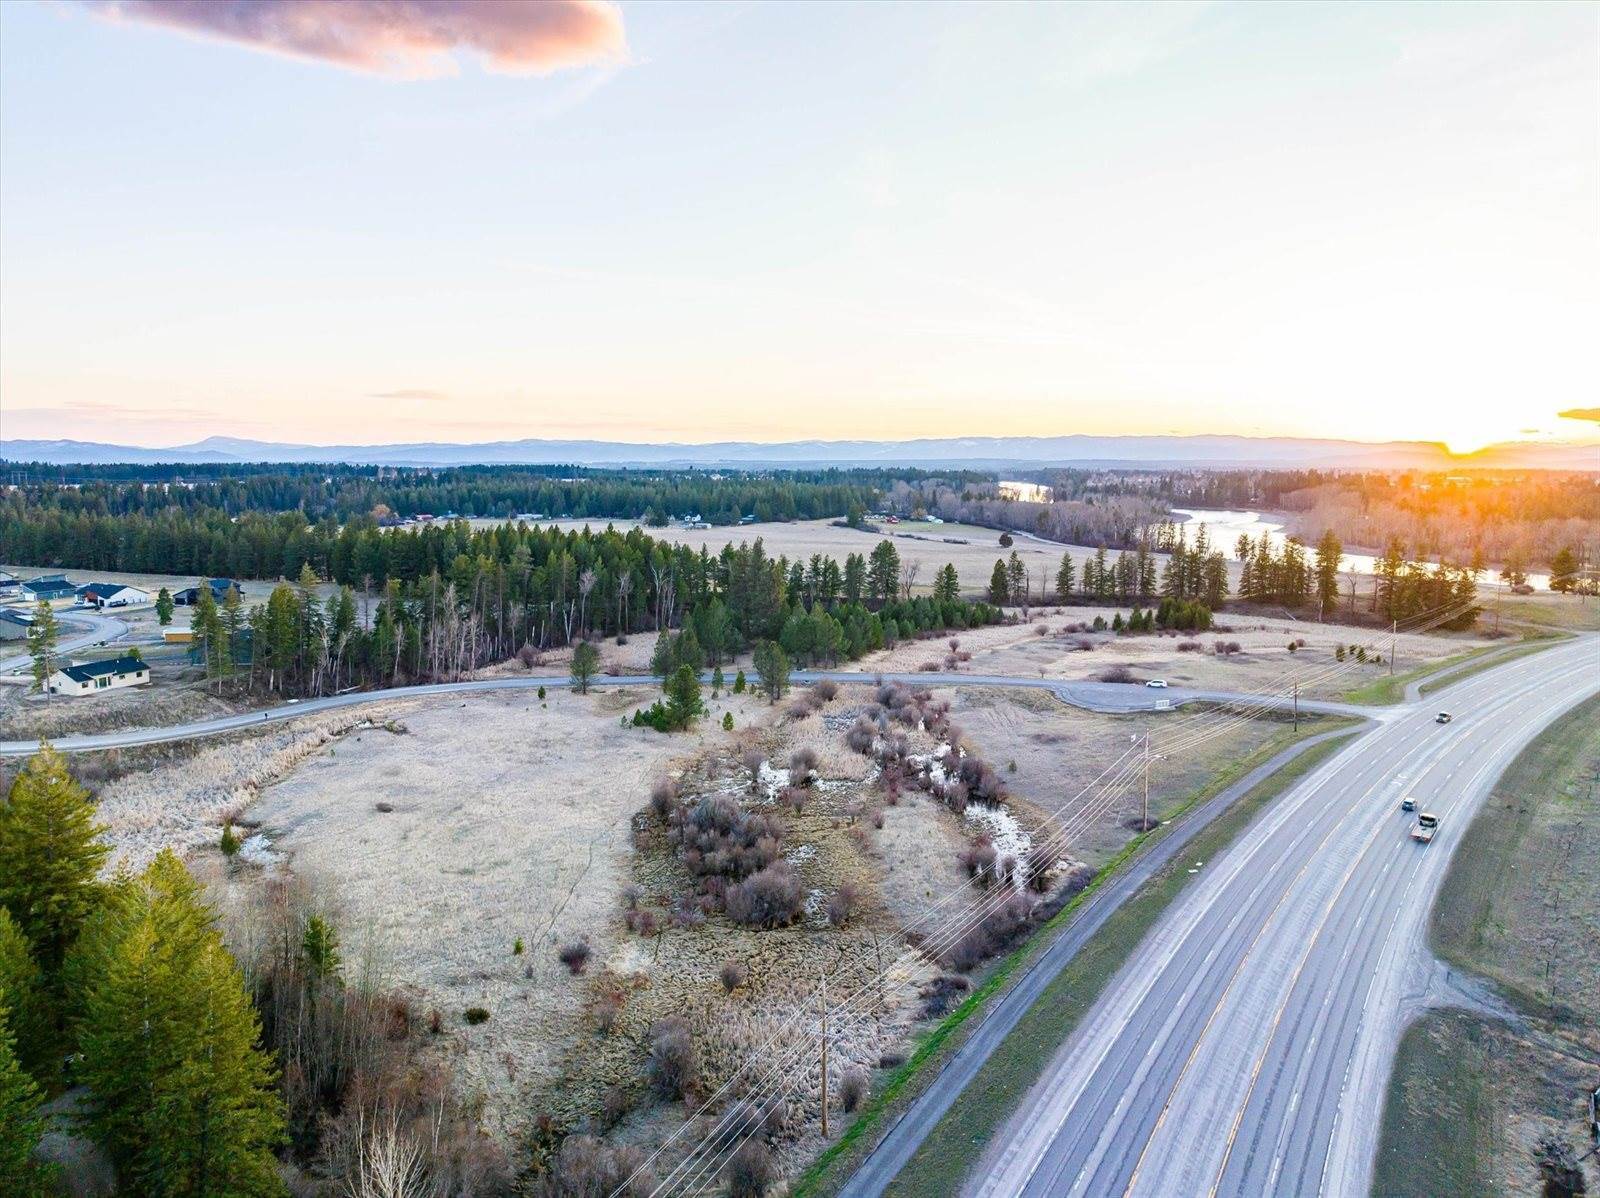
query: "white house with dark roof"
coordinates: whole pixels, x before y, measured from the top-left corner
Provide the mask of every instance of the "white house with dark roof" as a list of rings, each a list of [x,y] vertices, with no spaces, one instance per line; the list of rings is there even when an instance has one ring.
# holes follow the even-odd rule
[[[150,602],[151,596],[149,592],[139,588],[118,583],[104,582],[93,582],[77,588],[78,601],[86,606],[101,608],[115,608]]]
[[[104,661],[69,665],[58,670],[49,677],[49,689],[50,693],[81,696],[107,690],[148,684],[150,677],[148,664],[139,658],[130,655]]]

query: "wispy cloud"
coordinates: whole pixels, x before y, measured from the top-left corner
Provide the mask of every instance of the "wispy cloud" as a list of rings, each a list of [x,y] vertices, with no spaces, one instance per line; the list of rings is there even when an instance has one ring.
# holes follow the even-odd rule
[[[440,402],[449,400],[450,396],[443,391],[421,388],[405,388],[382,392],[370,393],[366,398],[384,400],[416,400]]]
[[[455,73],[457,50],[476,52],[494,73],[541,73],[623,59],[626,43],[621,12],[611,0],[79,0],[104,17],[153,24],[197,35],[217,38],[264,50],[402,78],[423,78]]]
[[[1577,408],[1565,410],[1558,413],[1559,418],[1579,421],[1600,422],[1600,407],[1592,408]]]

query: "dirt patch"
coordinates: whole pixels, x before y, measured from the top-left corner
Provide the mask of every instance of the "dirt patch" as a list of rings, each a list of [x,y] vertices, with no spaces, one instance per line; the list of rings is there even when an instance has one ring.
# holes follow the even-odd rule
[[[1148,730],[1157,739],[1173,717],[1161,713],[1110,717],[1073,708],[1045,694],[980,687],[957,688],[951,714],[978,752],[995,766],[1018,801],[1012,805],[1025,823],[1035,823],[1052,811],[1077,806],[1081,790],[1115,762]],[[1229,763],[1240,759],[1271,739],[1281,728],[1274,720],[1248,720],[1222,731],[1173,760],[1155,759],[1151,768],[1150,815],[1158,821]],[[1142,813],[1142,787],[1134,787],[1090,825],[1069,850],[1073,857],[1098,867],[1122,848]]]

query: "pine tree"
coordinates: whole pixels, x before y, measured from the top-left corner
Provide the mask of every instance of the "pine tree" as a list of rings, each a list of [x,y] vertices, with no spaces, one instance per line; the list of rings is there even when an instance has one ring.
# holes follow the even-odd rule
[[[1324,532],[1317,545],[1315,568],[1315,593],[1319,608],[1324,617],[1334,611],[1337,603],[1339,566],[1342,559],[1342,543],[1330,528]]]
[[[57,1040],[43,985],[44,977],[33,957],[27,940],[5,909],[0,907],[0,1003],[10,1011],[10,1029],[16,1038],[19,1056],[25,1069],[36,1079],[48,1085],[54,1080],[52,1067]]]
[[[155,604],[155,608],[160,626],[164,627],[171,624],[174,611],[174,601],[169,589],[163,586],[159,589]]]
[[[94,805],[87,792],[72,779],[63,756],[46,743],[25,764],[12,783],[7,801],[0,809],[0,906],[6,909],[29,944],[33,957],[50,980],[56,976],[68,949],[100,897],[96,877],[109,852],[99,838],[103,829],[94,823]]]
[[[313,914],[307,919],[301,942],[301,956],[307,977],[317,982],[337,976],[341,963],[337,931],[329,921],[317,914]]]
[[[26,633],[26,641],[32,662],[33,691],[46,693],[48,703],[50,693],[49,680],[56,669],[55,654],[59,633],[57,622],[49,603],[41,599],[36,607],[33,620]]]
[[[1575,588],[1578,574],[1578,563],[1576,555],[1570,547],[1563,547],[1556,552],[1551,561],[1550,590],[1560,593],[1569,593]]]
[[[579,641],[574,647],[572,655],[571,674],[573,684],[580,694],[587,694],[591,681],[598,671],[599,661],[599,652],[593,644],[587,641]],[[663,641],[670,639],[663,634]]]
[[[165,849],[127,894],[108,933],[101,937],[81,1031],[82,1077],[90,1095],[90,1126],[116,1162],[125,1187],[153,1198],[283,1194],[271,1150],[282,1141],[284,1124],[270,1056],[259,1048],[260,1027],[237,966],[224,947],[196,884],[174,853]]]
[[[770,702],[775,703],[781,698],[789,685],[790,667],[789,659],[780,646],[772,641],[761,641],[755,646],[754,665],[760,676],[760,690],[769,697]]]
[[[1075,569],[1070,553],[1064,552],[1056,575],[1055,584],[1057,601],[1062,605],[1070,604],[1075,588]]]
[[[17,1198],[41,1198],[49,1192],[46,1171],[33,1162],[31,1155],[44,1129],[39,1110],[42,1095],[38,1087],[23,1069],[15,1051],[15,1038],[10,1026],[10,1014],[4,992],[0,989],[0,1193]]]
[[[679,729],[687,729],[694,717],[704,713],[704,706],[700,697],[700,682],[694,670],[689,665],[680,665],[663,683],[666,710],[669,726]]]
[[[1003,606],[1009,602],[1009,581],[1005,562],[1001,559],[997,559],[991,575],[991,580],[989,586],[989,601],[996,606]]]

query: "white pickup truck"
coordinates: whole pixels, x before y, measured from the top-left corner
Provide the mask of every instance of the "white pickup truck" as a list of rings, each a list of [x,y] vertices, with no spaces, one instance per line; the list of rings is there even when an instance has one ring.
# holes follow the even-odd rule
[[[1425,845],[1433,839],[1440,821],[1436,815],[1424,811],[1418,817],[1417,821],[1410,834],[1413,840]]]

